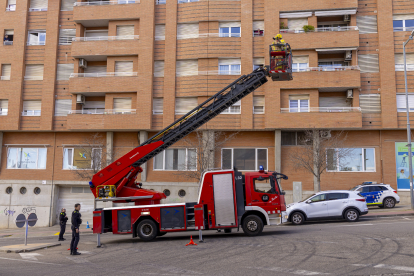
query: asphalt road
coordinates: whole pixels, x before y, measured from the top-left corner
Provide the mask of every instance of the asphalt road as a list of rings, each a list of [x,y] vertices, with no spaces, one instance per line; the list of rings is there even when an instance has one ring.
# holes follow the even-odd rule
[[[414,217],[362,218],[357,224],[339,221],[310,223],[300,226],[291,225],[267,227],[260,237],[247,237],[241,232],[228,234],[205,231],[203,236],[206,242],[199,244],[197,232],[168,234],[151,242],[145,242],[125,236],[108,234],[102,235],[103,248],[96,248],[96,236],[91,234],[82,235],[79,247],[80,256],[69,256],[69,239],[60,246],[28,253],[0,253],[0,275],[164,275],[168,276],[185,275],[396,275],[414,275]],[[0,238],[0,246],[21,243],[21,239],[10,238]],[[29,242],[53,242],[57,240],[57,236],[32,238]],[[194,241],[199,245],[186,247],[190,234],[194,234]]]

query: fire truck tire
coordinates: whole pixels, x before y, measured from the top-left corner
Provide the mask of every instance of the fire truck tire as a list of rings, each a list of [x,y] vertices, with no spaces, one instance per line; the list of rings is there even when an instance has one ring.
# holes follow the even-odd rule
[[[149,219],[143,219],[137,226],[137,234],[141,240],[146,241],[150,241],[156,238],[158,234],[158,229],[156,224],[153,220]]]
[[[263,222],[260,217],[259,217],[256,215],[249,215],[243,219],[242,226],[243,231],[246,235],[250,236],[254,236],[259,235],[263,230],[263,226],[264,228]]]

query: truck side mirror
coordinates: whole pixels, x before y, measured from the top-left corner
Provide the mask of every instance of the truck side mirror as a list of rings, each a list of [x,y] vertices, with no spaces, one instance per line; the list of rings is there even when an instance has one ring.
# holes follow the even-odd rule
[[[280,195],[285,195],[286,193],[286,192],[282,190],[281,192],[280,190]]]

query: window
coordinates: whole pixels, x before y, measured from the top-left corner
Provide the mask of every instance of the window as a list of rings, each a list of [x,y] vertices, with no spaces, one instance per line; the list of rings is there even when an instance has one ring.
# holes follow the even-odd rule
[[[55,112],[54,116],[67,116],[70,111],[71,111],[72,105],[72,100],[70,99],[59,99],[55,101]]]
[[[32,64],[30,65],[26,65],[26,68],[24,80],[43,80],[43,76],[44,66],[43,64],[32,65]]]
[[[197,2],[200,0],[178,0],[178,4],[182,3]]]
[[[135,2],[140,0],[138,0],[118,0],[118,4],[130,4],[137,3]]]
[[[239,99],[239,101],[235,103],[231,106],[223,111],[221,114],[241,114],[241,102]]]
[[[397,99],[397,112],[406,112],[406,95],[404,94],[398,94],[396,95]],[[408,94],[409,112],[414,112],[414,94]]]
[[[171,193],[170,190],[166,189],[162,192],[168,197],[168,195],[169,197]]]
[[[57,64],[57,80],[69,80],[70,75],[74,72],[74,64],[72,63],[70,64]]]
[[[265,112],[265,96],[253,96],[253,113],[256,114],[264,114]]]
[[[13,45],[14,34],[14,30],[5,30],[4,34],[3,45]]]
[[[85,103],[82,107],[82,113],[85,114],[104,114],[105,108],[105,101],[85,101]]]
[[[114,114],[131,114],[132,98],[114,98],[113,107],[114,111],[113,109]]]
[[[165,40],[165,26],[164,24],[160,25],[162,24],[159,24],[155,25],[155,38],[156,42],[158,40]]]
[[[394,53],[395,61],[395,71],[404,71],[404,59],[403,54]],[[414,54],[412,53],[406,53],[406,65],[407,71],[414,71]]]
[[[177,39],[183,39],[198,38],[199,36],[199,23],[188,23],[184,24],[178,24],[177,27]]]
[[[267,148],[226,148],[222,150],[222,169],[233,169],[234,166],[239,170],[259,170],[259,166],[262,165],[264,168],[264,170],[267,170]]]
[[[92,169],[96,171],[100,169],[102,160],[102,149],[100,148],[85,147],[85,148],[76,147],[74,148],[64,148],[63,159],[63,170],[90,170]]]
[[[402,14],[400,15],[394,15],[393,18],[393,25],[394,31],[408,31],[410,32],[414,30],[414,14]]]
[[[154,170],[162,170],[175,171],[179,170],[188,171],[192,171],[196,170],[197,166],[197,154],[196,149],[167,149],[155,156],[154,161]]]
[[[158,115],[163,114],[163,98],[154,98],[153,101],[153,113],[154,115]]]
[[[13,191],[12,187],[7,187],[6,190],[6,194],[11,194]]]
[[[11,70],[11,64],[2,64],[1,69],[1,76],[0,80],[10,80]]]
[[[30,30],[28,34],[28,40],[27,45],[45,45],[46,37],[46,30]]]
[[[177,60],[176,63],[176,76],[189,76],[198,75],[198,60],[196,59],[194,60]]]
[[[8,114],[8,100],[6,99],[0,99],[0,116],[4,116]]]
[[[46,169],[47,149],[45,148],[21,148],[9,147],[7,155],[7,169]]]
[[[75,4],[78,1],[76,0],[62,0],[61,3],[61,11],[73,11],[73,8]]]
[[[115,61],[115,76],[132,76],[133,74],[133,61]]]
[[[309,200],[312,202],[316,202],[325,201],[326,199],[326,194],[321,194],[316,196],[315,196]]]
[[[349,194],[347,193],[331,193],[327,194],[328,198],[326,199],[330,200],[334,200],[345,199],[349,198]]]
[[[304,32],[303,30],[303,26],[308,25],[308,18],[289,18],[288,21],[288,26],[289,30],[295,30],[296,33]]]
[[[97,40],[103,40],[101,39],[107,40],[108,34],[108,29],[101,29],[99,30],[85,30],[84,35],[88,38],[84,40],[92,41]]]
[[[356,19],[357,26],[360,34],[375,33],[377,33],[377,16],[375,15],[371,15],[369,16],[357,16]]]
[[[179,197],[185,197],[186,193],[185,190],[181,189],[181,191],[180,189],[178,193]]]
[[[290,146],[303,145],[303,141],[305,137],[305,133],[303,132],[281,132],[281,145],[284,146]]]
[[[48,0],[30,0],[30,6],[29,10],[30,12],[35,11],[47,11],[48,7]]]
[[[253,58],[253,70],[255,70],[260,67],[263,67],[265,64],[265,59],[263,58]]]
[[[241,22],[220,22],[219,25],[219,37],[240,37],[241,35]]]
[[[258,178],[254,178],[253,180],[254,184],[254,190],[255,192],[264,193],[275,193],[276,191],[272,186],[269,178],[263,178],[263,180],[259,180]]]
[[[289,97],[289,112],[309,112],[309,95],[292,95],[290,96]]]
[[[198,103],[198,98],[196,97],[177,97],[175,103],[175,114],[178,115],[182,115],[186,114],[190,111],[197,107]]]
[[[15,11],[16,9],[16,0],[8,0],[7,3],[6,11]]]
[[[352,149],[347,149],[341,154],[339,149],[327,149],[327,171],[335,171],[342,172],[346,171],[361,172],[375,172],[375,148],[350,148]]]
[[[117,39],[134,39],[135,30],[135,26],[133,25],[125,25],[123,26],[117,26]]]
[[[60,29],[59,32],[59,45],[71,45],[72,43],[72,39],[76,37],[76,29]]]
[[[164,61],[154,61],[154,77],[164,77]],[[197,66],[198,68],[198,65]]]
[[[84,73],[89,75],[85,75],[85,77],[100,77],[107,76],[107,66],[86,66],[88,67],[84,69]]]
[[[34,100],[30,101],[23,101],[23,109],[22,116],[40,116],[41,114],[41,101],[39,100]]]
[[[295,72],[301,72],[306,71],[309,66],[309,56],[296,56],[292,58],[292,71]]]
[[[358,55],[358,64],[360,68],[360,72],[363,73],[372,73],[379,72],[379,63],[378,54],[369,54],[365,55]]]
[[[361,112],[364,113],[381,113],[381,99],[380,94],[360,94],[359,97]]]
[[[340,69],[345,66],[349,66],[349,62],[344,61],[340,60],[336,61],[320,61],[318,62],[318,66],[324,68],[324,72],[326,70],[331,70]]]
[[[219,75],[240,75],[241,73],[241,59],[219,59]]]
[[[253,35],[254,37],[259,36],[264,36],[264,21],[253,21]]]
[[[39,195],[41,193],[41,189],[39,187],[35,187],[33,191],[35,195]]]
[[[156,5],[166,4],[166,0],[156,0]]]

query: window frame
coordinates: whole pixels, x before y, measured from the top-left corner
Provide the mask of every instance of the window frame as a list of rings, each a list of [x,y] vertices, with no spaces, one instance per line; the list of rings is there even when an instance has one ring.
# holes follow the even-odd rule
[[[219,114],[234,114],[232,115],[237,114],[241,114],[241,100],[238,101],[231,106],[227,108],[222,112]],[[232,107],[236,107],[239,106],[239,110],[238,112],[234,112],[232,111]]]
[[[198,161],[197,148],[172,148],[169,150],[173,150],[178,149],[176,150],[181,150],[185,149],[186,153],[185,154],[185,169],[183,170],[178,170],[180,169],[174,170],[175,169],[169,170],[167,170],[166,167],[166,162],[165,156],[166,150],[164,150],[160,153],[153,157],[153,171],[197,171],[198,163],[196,160],[195,165],[195,169],[191,170],[188,169],[188,151],[190,150],[194,150],[196,154],[196,158]],[[162,154],[163,162],[163,168],[161,169],[156,169],[155,167],[156,161],[155,163],[155,158],[160,155],[161,154]]]
[[[36,30],[28,30],[27,45],[28,46],[45,46],[46,44],[46,30],[34,29]],[[33,44],[30,43],[30,34],[37,34],[38,38],[37,43]],[[43,41],[38,40],[40,39],[40,34],[44,34],[45,37],[44,42]],[[42,45],[42,41],[44,43]]]
[[[337,170],[328,170],[329,166],[328,161],[329,163],[328,156],[326,158],[327,165],[326,168],[327,173],[328,172],[348,173],[371,173],[376,172],[376,167],[377,165],[376,160],[376,156],[375,147],[359,147],[355,148],[348,148],[351,149],[361,149],[361,164],[362,170],[358,171],[341,171],[340,168],[339,158],[337,156],[336,158],[337,162],[336,166]],[[365,150],[370,149],[372,149],[374,154],[373,158],[374,164],[374,170],[367,170],[366,171],[364,159],[365,161],[366,157],[364,154],[364,148]],[[326,154],[327,156],[328,154],[328,150],[333,150],[332,149],[332,148],[326,150]],[[337,155],[337,148],[334,148],[333,151],[334,149]]]
[[[39,149],[44,147],[10,147],[8,148],[7,149],[7,154],[6,169],[19,170],[46,170],[47,166],[47,149],[45,146],[44,148],[46,149],[45,156],[45,167],[43,168],[38,168],[39,162]],[[29,168],[19,168],[17,167],[18,163],[18,159],[19,149],[22,151],[24,149],[35,149],[37,150],[36,167],[35,169]],[[8,163],[9,155],[9,150],[10,148],[14,148],[17,149],[16,154],[16,163],[14,168],[9,167]]]
[[[307,70],[308,67],[309,69],[309,63],[292,63],[292,72],[306,72]],[[301,65],[304,66],[302,65],[306,65],[304,69],[301,69]],[[294,70],[294,66],[297,66],[296,70],[295,68]]]
[[[94,160],[91,156],[91,168],[89,169],[87,169],[73,168],[74,149],[78,147],[63,147],[63,153],[62,166],[62,170],[77,170],[81,171],[93,170],[94,163],[93,165]],[[64,168],[65,150],[72,150],[72,155],[71,164],[68,164],[68,168]],[[96,150],[100,150],[101,152],[101,157],[102,155],[102,148],[96,148],[92,147],[91,146],[92,152]],[[99,170],[101,169],[100,167]],[[93,156],[93,153],[92,154]]]
[[[414,19],[400,19],[396,20],[393,20],[393,32],[410,31],[410,32],[414,30],[414,25],[412,26],[406,27],[406,22],[407,20],[412,21],[414,21]],[[402,27],[394,27],[394,21],[402,21],[403,25]],[[398,28],[402,28],[401,30]],[[407,29],[408,27],[408,31]]]
[[[293,100],[289,99],[289,113],[303,113],[310,112],[310,102],[309,104],[310,100],[308,99],[303,99]],[[301,111],[302,109],[300,105],[301,103],[301,101],[307,101],[308,103],[307,107],[307,111]],[[291,102],[293,101],[297,101],[298,105],[296,109],[297,111],[293,111],[291,110],[296,108],[291,108]]]
[[[269,158],[268,154],[269,152],[268,148],[264,148],[260,147],[256,148],[249,148],[237,147],[235,148],[222,148],[221,151],[221,169],[224,170],[226,169],[224,168],[223,167],[223,150],[231,150],[231,170],[234,166],[234,149],[255,149],[255,168],[257,169],[251,170],[245,170],[237,169],[240,171],[257,171],[259,170],[259,166],[264,164],[258,164],[258,150],[266,150],[266,168],[268,168]]]
[[[219,27],[219,37],[241,37],[241,27]],[[238,28],[239,30],[239,32],[237,33],[231,32],[233,31],[232,29],[234,28]],[[222,31],[224,31],[224,29],[227,29],[228,31],[227,33]]]
[[[219,64],[218,71],[218,75],[241,75],[241,64]],[[239,66],[240,68],[240,70],[231,70],[232,66]],[[219,68],[222,66],[228,66],[228,70],[223,70]]]

